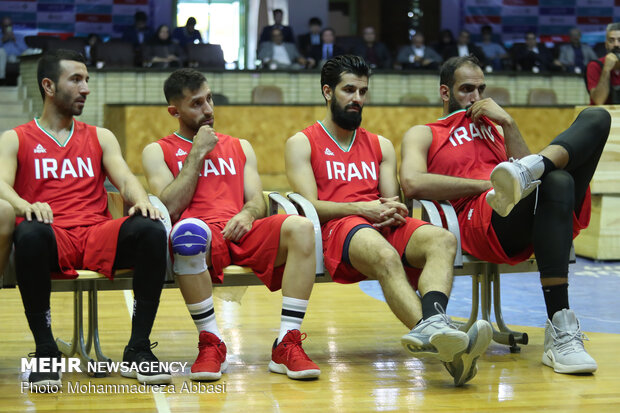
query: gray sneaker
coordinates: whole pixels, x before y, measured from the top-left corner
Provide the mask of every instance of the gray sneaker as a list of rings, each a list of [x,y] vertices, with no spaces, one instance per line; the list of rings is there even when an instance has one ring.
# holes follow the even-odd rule
[[[553,368],[556,373],[591,373],[597,370],[597,363],[586,351],[583,344],[583,340],[588,338],[581,331],[579,323],[573,311],[568,309],[564,309],[555,313],[552,321],[547,320],[545,332],[544,352],[542,358],[542,363]]]
[[[541,155],[529,155],[521,159],[515,160],[511,158],[510,162],[502,162],[495,167],[491,173],[490,178],[493,189],[487,193],[486,198],[487,203],[502,217],[507,216],[518,202],[529,195],[542,182],[538,179],[544,170],[544,166]]]
[[[485,352],[491,342],[493,333],[491,325],[486,320],[477,320],[470,328],[467,333],[469,340],[469,344],[466,350],[462,354],[455,356],[454,361],[444,363],[444,365],[453,378],[455,386],[461,386],[475,377],[478,370],[476,363],[478,358]]]
[[[466,350],[469,342],[469,338],[467,334],[458,330],[449,317],[438,303],[435,303],[435,307],[440,313],[422,321],[417,325],[407,334],[401,338],[401,342],[404,347],[415,356],[427,355],[436,357],[445,362],[449,362],[453,361],[454,357]]]

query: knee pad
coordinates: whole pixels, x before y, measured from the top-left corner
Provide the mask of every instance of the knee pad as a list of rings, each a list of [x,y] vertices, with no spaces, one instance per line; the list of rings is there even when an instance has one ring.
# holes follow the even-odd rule
[[[198,274],[204,272],[207,268],[206,259],[206,255],[210,248],[211,238],[211,231],[207,224],[200,220],[195,218],[189,218],[178,222],[173,228],[170,236],[174,260],[174,272],[178,275]]]

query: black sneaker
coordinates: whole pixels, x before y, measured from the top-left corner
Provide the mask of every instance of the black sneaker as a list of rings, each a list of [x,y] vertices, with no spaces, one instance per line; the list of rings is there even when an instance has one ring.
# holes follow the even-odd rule
[[[136,379],[141,383],[146,384],[167,384],[171,383],[172,377],[169,371],[165,370],[151,350],[157,346],[157,342],[150,344],[148,340],[131,347],[129,346],[124,347],[123,362],[130,363],[130,370],[121,370],[121,376]]]
[[[62,385],[61,379],[62,375],[61,371],[55,372],[47,372],[31,371],[28,377],[28,381],[31,388],[36,388],[38,392],[57,392]],[[40,366],[40,359],[55,359],[60,361],[62,354],[56,349],[40,349],[33,353],[29,353],[28,357],[37,359],[37,366]]]

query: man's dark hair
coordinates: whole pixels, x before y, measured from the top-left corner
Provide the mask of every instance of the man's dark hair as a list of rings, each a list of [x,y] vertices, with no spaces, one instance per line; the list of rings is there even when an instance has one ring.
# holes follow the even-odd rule
[[[369,78],[371,75],[371,69],[362,57],[351,55],[340,55],[327,60],[323,66],[321,72],[321,92],[324,85],[328,85],[333,90],[341,80],[343,74],[350,73],[360,77],[365,76]]]
[[[283,10],[278,8],[279,9],[274,9],[272,12],[272,13],[275,17],[275,14],[279,13],[283,15]]]
[[[194,25],[194,27],[197,23],[197,20],[193,17],[189,17],[187,21],[186,22],[186,26],[190,25]]]
[[[309,19],[308,25],[315,25],[322,26],[322,22],[320,18],[316,17],[313,17]]]
[[[148,18],[147,19],[147,14],[143,11],[136,11],[134,15],[134,22],[147,22]]]
[[[86,64],[86,59],[82,54],[76,51],[63,49],[59,49],[47,52],[39,59],[37,69],[37,79],[40,92],[43,100],[45,100],[45,93],[42,83],[43,78],[48,78],[55,83],[58,82],[61,70],[60,65],[60,60],[66,60],[75,61]]]
[[[164,94],[166,99],[169,104],[174,100],[178,98],[182,98],[184,95],[184,89],[187,89],[192,92],[197,90],[207,81],[205,76],[197,70],[190,68],[183,68],[175,71],[167,78],[164,84]]]
[[[440,69],[440,85],[447,85],[451,90],[454,85],[454,74],[456,70],[462,66],[467,64],[471,65],[475,67],[480,67],[480,62],[477,57],[473,55],[458,57],[453,57],[444,62]]]

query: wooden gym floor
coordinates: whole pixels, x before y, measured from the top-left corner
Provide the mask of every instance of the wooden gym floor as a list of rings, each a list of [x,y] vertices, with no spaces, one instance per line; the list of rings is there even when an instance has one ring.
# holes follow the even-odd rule
[[[79,394],[68,392],[68,384],[138,384],[135,380],[123,378],[118,374],[98,380],[81,373],[63,375],[63,392],[55,394],[33,394],[21,390],[21,382],[27,378],[20,371],[20,359],[35,349],[17,290],[0,290],[0,411],[101,411],[188,412],[207,411],[230,412],[351,412],[374,411],[562,411],[617,411],[620,407],[620,334],[589,333],[586,347],[600,365],[595,375],[574,376],[557,374],[541,364],[543,328],[521,327],[530,335],[530,344],[523,346],[521,354],[510,354],[506,346],[492,344],[478,363],[480,373],[463,388],[454,388],[450,377],[440,362],[433,359],[414,359],[400,346],[399,338],[407,331],[389,311],[385,303],[368,296],[356,285],[340,285],[329,283],[315,286],[303,328],[308,335],[303,347],[322,370],[321,378],[314,381],[292,381],[285,376],[267,372],[271,346],[277,333],[281,300],[280,293],[269,293],[265,287],[249,287],[240,304],[215,299],[219,325],[228,347],[229,368],[219,383],[226,386],[199,390],[193,393],[182,392],[183,386],[191,383],[186,374],[173,376],[174,393],[123,394],[115,393],[99,394],[95,392]],[[178,290],[165,290],[152,336],[160,344],[154,351],[161,361],[188,361],[187,370],[197,355],[197,334]],[[119,362],[131,328],[127,302],[132,299],[129,291],[100,292],[100,329],[104,353]],[[72,297],[70,293],[55,293],[52,297],[53,331],[58,336],[69,339],[72,317]],[[223,287],[219,293],[231,292]]]

